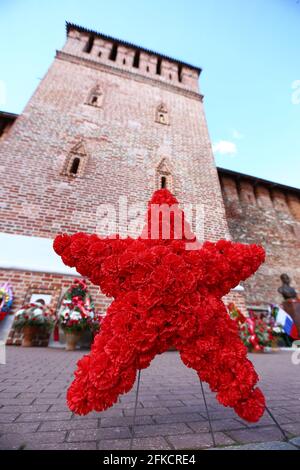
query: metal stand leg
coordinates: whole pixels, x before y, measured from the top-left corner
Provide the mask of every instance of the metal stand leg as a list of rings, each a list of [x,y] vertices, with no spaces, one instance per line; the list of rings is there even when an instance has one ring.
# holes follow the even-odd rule
[[[136,418],[137,407],[138,401],[139,388],[140,384],[141,370],[139,370],[138,374],[138,378],[136,391],[135,404],[133,419],[132,425],[131,428],[131,437],[130,446],[130,450],[132,450],[134,435],[134,429]]]
[[[267,406],[265,406],[266,410],[271,418],[274,422],[278,428],[281,432],[284,437],[285,442],[286,441],[290,440],[289,439],[287,435],[276,419]]]
[[[214,447],[216,447],[216,443],[212,426],[209,413],[208,408],[204,391],[202,380],[200,378],[201,389],[205,406],[206,410],[206,412],[209,424],[210,432],[211,434]]]

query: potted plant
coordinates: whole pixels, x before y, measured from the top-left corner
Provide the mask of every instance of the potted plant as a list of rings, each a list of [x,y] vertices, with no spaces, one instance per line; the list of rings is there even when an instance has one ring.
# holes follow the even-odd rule
[[[29,304],[24,305],[20,310],[16,312],[15,317],[14,323],[13,327],[17,330],[21,331],[23,335],[22,342],[22,347],[28,347],[32,346],[32,341],[35,335],[40,331],[47,331],[51,329],[54,323],[54,318],[53,313],[45,304],[44,299],[37,299],[37,300]]]
[[[69,351],[75,350],[83,334],[86,330],[90,330],[92,333],[99,328],[100,320],[94,309],[94,305],[91,297],[88,291],[85,281],[81,279],[75,279],[72,285],[66,292],[62,301],[58,316],[58,321],[60,326],[64,332],[66,341],[66,350]]]

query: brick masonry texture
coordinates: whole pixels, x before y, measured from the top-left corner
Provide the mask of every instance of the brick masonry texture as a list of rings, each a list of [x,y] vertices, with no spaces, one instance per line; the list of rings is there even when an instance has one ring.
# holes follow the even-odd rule
[[[241,176],[237,177],[226,175],[219,171],[226,210],[227,220],[233,240],[245,243],[257,243],[263,245],[266,251],[266,262],[261,267],[258,272],[244,283],[247,305],[263,305],[276,302],[280,303],[282,299],[277,290],[281,283],[279,277],[281,273],[286,272],[292,279],[292,283],[299,291],[300,281],[300,205],[299,192],[291,188],[281,189],[272,188],[267,184],[257,184],[253,179]]]
[[[127,196],[129,205],[140,202],[145,204],[154,190],[160,187],[162,176],[166,177],[167,184],[182,204],[200,204],[204,211],[204,239],[216,240],[224,237],[245,242],[259,242],[267,247],[267,264],[246,285],[246,303],[261,305],[279,299],[276,293],[279,275],[283,270],[292,275],[294,284],[299,286],[299,231],[300,209],[299,196],[294,193],[273,192],[271,200],[267,188],[253,188],[245,186],[238,188],[234,179],[226,178],[215,167],[198,80],[199,70],[162,58],[160,76],[157,71],[158,56],[140,51],[139,67],[132,67],[136,49],[119,45],[115,60],[109,60],[113,43],[97,35],[91,44],[89,33],[70,26],[66,43],[54,60],[23,112],[2,136],[0,142],[0,164],[5,176],[1,181],[0,232],[50,238],[61,232],[74,233],[80,231],[91,233],[99,232],[97,213],[99,204],[112,204],[118,208],[118,196]],[[15,291],[14,312],[37,289],[52,294],[52,305],[55,309],[63,292],[71,283],[72,276],[7,270],[1,270],[0,281],[10,281]],[[109,303],[94,287],[90,286],[98,310],[104,313]],[[234,300],[245,312],[245,302],[242,295],[235,292],[229,294],[228,300]],[[80,158],[78,172],[75,177],[69,174],[74,158]],[[160,124],[157,112],[163,104],[167,124]],[[97,105],[90,105],[94,92],[99,100]],[[199,234],[193,223],[192,228]]]
[[[46,348],[22,348],[7,347],[7,365],[1,365],[0,386],[0,449],[129,449],[135,399],[135,389],[122,396],[115,406],[101,413],[93,412],[86,416],[75,416],[67,408],[65,394],[77,361],[85,353],[81,351],[71,352]],[[177,352],[167,352],[155,358],[148,369],[142,371],[135,429],[134,449],[205,449],[213,446],[198,377],[195,372],[183,365]],[[300,432],[300,404],[294,398],[298,396],[299,382],[298,366],[292,365],[290,353],[282,352],[270,354],[249,354],[260,376],[260,385],[265,394],[269,408],[294,444],[284,444],[280,433],[266,412],[259,423],[252,424],[244,422],[233,411],[218,404],[214,396],[204,384],[207,401],[218,446],[254,445],[267,446],[273,441],[272,447],[298,449]]]

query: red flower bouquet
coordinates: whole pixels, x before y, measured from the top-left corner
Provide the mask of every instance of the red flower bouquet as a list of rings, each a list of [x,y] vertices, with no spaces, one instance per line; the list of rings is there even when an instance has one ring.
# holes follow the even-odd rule
[[[113,405],[121,394],[128,392],[134,384],[137,370],[148,367],[155,355],[162,353],[172,346],[178,350],[184,363],[196,370],[200,379],[207,382],[221,404],[234,408],[239,416],[251,422],[258,421],[264,412],[265,402],[262,392],[255,387],[258,377],[251,362],[247,358],[247,350],[240,339],[237,324],[229,316],[221,298],[240,282],[255,272],[264,260],[264,249],[256,245],[245,245],[224,240],[215,243],[205,242],[198,250],[186,250],[187,237],[191,241],[191,233],[176,200],[168,190],[164,189],[155,192],[149,204],[146,227],[138,239],[102,238],[84,233],[57,236],[54,242],[54,249],[67,266],[76,267],[78,272],[100,287],[103,293],[114,298],[101,325],[101,331],[96,337],[90,354],[82,358],[78,363],[75,379],[68,390],[67,397],[69,408],[79,414],[86,414],[93,410],[101,411]],[[165,238],[162,233],[164,229],[162,217],[153,223],[152,206],[162,204],[167,208],[172,205],[169,236]],[[183,235],[179,239],[174,221],[182,214]]]

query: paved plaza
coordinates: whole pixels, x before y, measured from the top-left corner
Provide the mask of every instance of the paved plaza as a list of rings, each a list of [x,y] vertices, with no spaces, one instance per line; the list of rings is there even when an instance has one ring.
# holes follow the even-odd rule
[[[114,407],[101,413],[92,412],[88,416],[80,417],[71,413],[66,406],[65,394],[77,361],[85,352],[81,351],[71,352],[47,348],[25,348],[10,346],[7,350],[7,365],[0,365],[0,449],[129,449],[135,397],[135,390],[123,396]],[[177,352],[168,352],[155,359],[147,370],[142,371],[133,448],[151,450],[208,449],[213,447],[198,377],[195,372],[182,364]],[[218,448],[268,448],[300,450],[300,365],[292,365],[291,352],[274,352],[265,354],[252,354],[250,357],[261,377],[260,385],[266,395],[268,406],[289,437],[289,443],[283,442],[281,433],[266,413],[258,424],[244,423],[232,410],[220,406],[206,386],[207,398]]]

